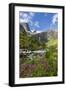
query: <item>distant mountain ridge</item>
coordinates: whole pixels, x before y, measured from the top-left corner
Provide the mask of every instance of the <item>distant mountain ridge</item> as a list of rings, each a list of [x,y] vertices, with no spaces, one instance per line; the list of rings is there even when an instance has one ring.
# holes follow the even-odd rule
[[[28,23],[20,23],[20,27],[19,25],[20,29],[20,33],[21,32],[24,30],[28,35],[32,35],[34,37],[38,40],[43,41],[47,41],[49,37],[50,39],[51,37],[56,39],[58,35],[57,34],[58,32],[53,30],[49,30],[40,32],[39,33],[33,32],[32,33],[29,27]]]

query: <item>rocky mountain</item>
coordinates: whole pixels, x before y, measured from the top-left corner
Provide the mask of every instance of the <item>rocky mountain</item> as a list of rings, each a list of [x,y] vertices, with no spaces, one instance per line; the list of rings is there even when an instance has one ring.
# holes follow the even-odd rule
[[[28,35],[32,35],[34,37],[38,40],[42,42],[43,41],[47,41],[50,37],[51,39],[51,37],[56,39],[57,38],[57,34],[58,32],[57,31],[49,30],[38,33],[34,32],[31,32],[29,27],[28,23],[21,23],[19,27],[20,27],[20,32],[22,32],[24,30]]]

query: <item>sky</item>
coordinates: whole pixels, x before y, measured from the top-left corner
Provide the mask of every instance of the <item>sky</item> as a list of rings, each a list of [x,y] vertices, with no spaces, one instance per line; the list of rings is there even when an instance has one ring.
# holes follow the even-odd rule
[[[30,29],[33,33],[34,31],[39,32],[46,31],[51,29],[52,30],[58,30],[58,14],[57,13],[53,13],[41,12],[26,12],[20,11],[19,14],[19,22],[22,23],[28,23]]]

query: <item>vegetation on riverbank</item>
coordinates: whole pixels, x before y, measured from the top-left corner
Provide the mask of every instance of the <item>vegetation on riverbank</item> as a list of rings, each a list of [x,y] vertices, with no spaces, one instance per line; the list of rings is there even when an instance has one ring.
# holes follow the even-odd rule
[[[52,76],[57,76],[58,69],[57,68],[57,62],[58,64],[57,57],[58,59],[57,52],[57,39],[53,38],[54,37],[49,38],[47,42],[40,42],[39,40],[35,40],[37,39],[31,36],[28,36],[27,33],[23,32],[20,32],[20,48],[31,50],[38,50],[39,49],[46,50],[46,53],[42,54],[43,55],[39,54],[33,54],[30,58],[29,56],[31,55],[22,55],[22,57],[20,57],[20,78],[25,77],[37,77]]]

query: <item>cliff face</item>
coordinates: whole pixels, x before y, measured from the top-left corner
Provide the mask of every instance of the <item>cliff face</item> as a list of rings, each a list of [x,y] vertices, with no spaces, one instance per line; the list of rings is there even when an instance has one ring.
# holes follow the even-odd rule
[[[47,31],[48,38],[52,38],[57,39],[58,37],[58,32],[53,30],[48,30],[48,33]]]
[[[20,23],[19,25],[20,31],[21,31],[25,30],[26,32],[30,31],[30,29],[28,23]]]
[[[47,39],[47,32],[43,32],[39,33],[32,35],[38,40],[41,42],[44,41],[42,42],[47,41],[48,37]]]
[[[48,40],[50,38],[55,38],[56,40],[57,36],[57,31],[50,30],[38,33],[34,32],[31,32],[29,27],[28,23],[24,23],[20,24],[20,32],[24,31],[23,30],[30,36],[31,35],[37,39],[38,40],[42,42],[43,40],[43,42]]]

